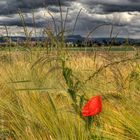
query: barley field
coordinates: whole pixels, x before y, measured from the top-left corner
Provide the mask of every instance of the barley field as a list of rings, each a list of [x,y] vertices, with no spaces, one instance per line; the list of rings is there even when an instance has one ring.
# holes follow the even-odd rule
[[[135,51],[131,52],[95,51],[89,52],[71,51],[63,50],[59,52],[55,51],[47,51],[43,49],[40,51],[35,51],[32,49],[29,51],[16,50],[12,51],[4,50],[0,52],[0,139],[3,140],[93,140],[140,140],[140,59],[139,52]],[[102,96],[102,104],[103,108],[101,113],[95,116],[93,121],[90,125],[90,129],[86,129],[86,118],[84,118],[79,115],[85,103],[92,97],[98,95]],[[84,97],[84,101],[81,102],[82,97]],[[69,92],[73,91],[74,96]],[[70,85],[75,85],[76,88]],[[78,111],[74,108],[77,107]]]

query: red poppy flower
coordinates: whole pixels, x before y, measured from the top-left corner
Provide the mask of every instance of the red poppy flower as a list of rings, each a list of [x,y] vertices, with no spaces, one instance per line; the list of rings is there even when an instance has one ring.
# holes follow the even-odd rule
[[[99,114],[102,110],[102,97],[100,96],[94,96],[96,97],[92,97],[87,103],[84,107],[82,111],[83,116],[93,116]]]

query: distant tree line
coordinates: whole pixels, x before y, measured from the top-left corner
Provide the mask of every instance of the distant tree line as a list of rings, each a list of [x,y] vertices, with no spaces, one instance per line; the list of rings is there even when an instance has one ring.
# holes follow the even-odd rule
[[[98,46],[96,47],[105,46],[111,46],[109,45],[116,46],[120,46],[126,44],[124,45],[128,44],[126,45],[131,45],[133,44],[129,41],[125,40],[121,42],[120,41],[112,40],[108,41],[104,39],[101,41],[96,40],[84,41],[78,40],[77,42],[73,43],[68,43],[67,46],[70,47],[93,47]]]

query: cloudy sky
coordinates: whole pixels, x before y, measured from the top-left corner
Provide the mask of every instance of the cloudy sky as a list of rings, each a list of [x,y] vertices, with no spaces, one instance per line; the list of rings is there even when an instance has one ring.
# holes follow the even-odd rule
[[[113,35],[115,36],[118,32],[120,37],[140,38],[140,0],[60,0],[61,2],[63,15],[62,13],[62,17],[64,21],[68,9],[68,13],[66,27],[68,31],[73,29],[76,17],[80,9],[82,9],[76,26],[75,33],[80,35],[85,36],[93,29],[98,26],[104,24],[113,24],[114,26]],[[10,36],[11,35],[15,36],[20,35],[24,35],[24,31],[22,26],[23,24],[19,15],[19,10],[23,13],[28,31],[34,33],[34,26],[36,26],[36,31],[38,35],[42,35],[42,30],[47,27],[53,27],[53,21],[48,11],[52,14],[56,22],[57,28],[59,28],[61,19],[60,16],[60,9],[59,5],[58,0],[0,0],[0,36],[4,35],[6,34],[5,27],[6,25]],[[111,26],[107,25],[101,27],[92,34],[95,37],[108,37],[110,33]],[[35,24],[33,24],[33,12],[35,19]]]

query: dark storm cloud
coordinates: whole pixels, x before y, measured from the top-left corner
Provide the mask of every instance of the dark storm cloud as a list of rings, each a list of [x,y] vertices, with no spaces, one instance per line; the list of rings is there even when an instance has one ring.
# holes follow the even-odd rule
[[[15,14],[20,10],[23,12],[28,13],[26,12],[31,12],[32,9],[36,9],[46,7],[51,5],[55,6],[59,6],[59,4],[58,0],[1,0],[0,3],[0,15],[4,15]],[[64,6],[69,6],[70,2],[74,0],[61,0],[61,5]]]
[[[101,13],[105,13],[120,12],[127,12],[140,11],[140,0],[90,0],[84,1],[86,0],[81,0],[81,2],[85,4],[87,7],[91,9],[95,7],[94,6],[98,7],[100,9],[99,12]]]
[[[20,19],[13,19],[11,20],[7,19],[9,20],[0,21],[0,26],[6,25],[7,26],[16,26],[14,25],[21,27],[23,27],[23,24]],[[38,28],[42,27],[42,28],[47,26],[47,22],[44,20],[39,20],[41,21],[37,21],[35,24],[35,27]],[[28,18],[24,21],[27,21],[25,23],[26,27],[34,27],[34,22],[33,24],[32,19]]]
[[[67,9],[68,7],[70,12],[69,14],[67,22],[67,26],[73,28],[74,21],[76,18],[78,12],[82,7],[82,11],[79,17],[79,19],[76,28],[76,33],[80,33],[81,34],[88,31],[97,26],[104,23],[109,23],[110,25],[114,19],[114,24],[117,28],[117,30],[120,26],[121,30],[131,30],[131,33],[138,33],[138,31],[140,31],[139,27],[140,23],[140,0],[60,0],[61,2],[63,14],[63,19],[66,14]],[[52,20],[48,15],[47,20],[45,19],[43,14],[38,12],[45,10],[43,9],[47,7],[52,12],[57,24],[59,25],[60,17],[59,13],[60,13],[59,5],[58,0],[0,0],[0,26],[6,25],[11,27],[15,26],[22,27],[22,24],[19,16],[18,15],[18,11],[21,10],[24,14],[25,18],[26,26],[30,27],[34,27],[32,16],[32,9],[36,13],[35,17],[36,23],[36,27],[41,28],[48,26],[48,22],[52,22]],[[100,31],[100,28],[96,33],[103,35],[104,31],[104,34],[108,34],[110,30],[110,27],[102,27]],[[116,16],[120,14],[120,20],[119,17]]]
[[[136,11],[140,11],[140,0],[60,0],[61,1],[61,5],[66,6],[70,6],[70,3],[74,1],[77,2],[84,4],[86,4],[88,9],[89,8],[91,9],[94,8],[96,6],[100,6],[102,12],[113,12]],[[58,2],[59,0],[1,0],[0,3],[0,15],[16,14],[19,10],[19,9],[24,12],[29,12],[33,9],[36,9],[45,7],[49,5],[58,6],[59,4]],[[59,12],[58,10],[55,12]],[[55,8],[54,10],[56,10]]]
[[[127,12],[140,11],[140,4],[135,5],[131,4],[133,5],[105,5],[107,4],[101,6],[103,14],[104,13],[118,12]]]

